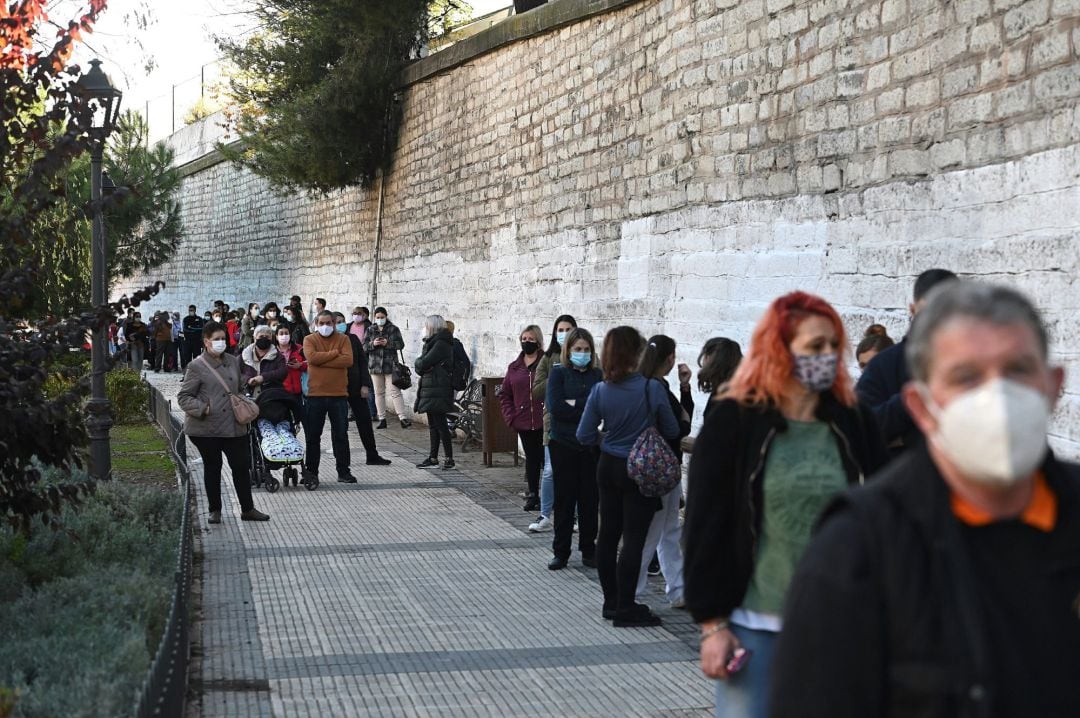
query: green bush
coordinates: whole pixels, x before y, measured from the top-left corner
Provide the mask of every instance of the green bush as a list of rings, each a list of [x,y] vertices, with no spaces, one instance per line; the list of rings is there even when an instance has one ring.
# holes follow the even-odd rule
[[[115,422],[120,424],[145,422],[148,409],[149,395],[148,385],[142,380],[139,372],[126,367],[112,369],[106,376],[106,393],[111,405],[112,415]]]
[[[172,591],[182,503],[179,493],[116,482],[101,485],[80,508],[67,507],[61,516],[63,528],[58,531],[39,530],[28,538],[10,529],[0,529],[0,637],[0,696],[5,689],[18,691],[14,716],[121,716],[131,711],[163,632]],[[66,480],[51,473],[50,481]]]

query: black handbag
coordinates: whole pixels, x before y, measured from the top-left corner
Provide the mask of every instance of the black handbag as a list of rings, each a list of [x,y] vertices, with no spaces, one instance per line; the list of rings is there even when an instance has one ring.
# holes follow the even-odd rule
[[[399,355],[401,355],[401,361],[395,356],[392,374],[392,384],[400,390],[408,390],[412,385],[412,371],[404,362],[403,353],[399,351]]]

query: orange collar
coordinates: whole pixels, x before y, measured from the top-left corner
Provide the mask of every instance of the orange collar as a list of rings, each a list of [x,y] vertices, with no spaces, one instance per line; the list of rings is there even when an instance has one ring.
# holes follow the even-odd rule
[[[1035,477],[1032,495],[1027,505],[1019,517],[1022,522],[1043,532],[1051,532],[1056,524],[1058,509],[1058,499],[1049,486],[1041,471]],[[989,525],[998,520],[985,511],[971,504],[956,493],[951,493],[951,508],[954,515],[965,524],[976,527]]]

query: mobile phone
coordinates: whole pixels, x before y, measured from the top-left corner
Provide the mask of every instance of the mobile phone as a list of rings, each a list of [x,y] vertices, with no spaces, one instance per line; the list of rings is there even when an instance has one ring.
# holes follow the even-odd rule
[[[746,664],[753,654],[751,650],[741,647],[736,649],[726,664],[726,669],[729,674],[738,673]]]

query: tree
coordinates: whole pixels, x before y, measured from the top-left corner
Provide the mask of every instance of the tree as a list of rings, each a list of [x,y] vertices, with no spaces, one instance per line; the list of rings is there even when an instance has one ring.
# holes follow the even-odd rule
[[[128,277],[139,270],[147,272],[170,260],[179,245],[183,232],[180,203],[176,197],[181,185],[181,175],[173,165],[176,153],[162,141],[147,149],[148,126],[140,113],[128,111],[122,116],[104,157],[104,166],[116,185],[128,188],[129,194],[106,214],[106,235],[109,242],[109,277]]]
[[[88,388],[85,380],[50,400],[42,391],[46,380],[73,348],[80,348],[88,331],[99,327],[125,308],[149,298],[159,287],[150,287],[116,303],[73,317],[42,322],[35,333],[24,338],[18,332],[19,319],[29,312],[35,285],[50,273],[35,242],[40,224],[65,199],[67,169],[91,147],[93,107],[79,94],[76,83],[80,68],[68,64],[74,44],[90,30],[105,6],[105,0],[88,0],[83,14],[60,30],[54,43],[44,50],[34,45],[47,19],[45,0],[21,0],[0,5],[0,237],[4,238],[0,258],[0,517],[27,532],[36,520],[54,526],[63,503],[76,502],[94,487],[88,479],[46,485],[41,472],[42,465],[68,469],[81,465],[80,448],[86,444],[86,434],[79,408]]]
[[[126,278],[138,270],[149,271],[169,260],[179,245],[183,231],[179,203],[176,197],[181,185],[180,173],[172,165],[176,153],[161,142],[146,149],[147,125],[139,113],[129,111],[123,114],[106,147],[103,165],[111,179],[123,190],[105,214],[108,249],[108,277]],[[71,162],[58,176],[63,188],[62,199],[40,215],[35,223],[32,250],[51,271],[43,275],[35,285],[31,313],[48,313],[59,316],[80,312],[89,307],[92,225],[89,209],[90,191],[90,161],[85,153]]]
[[[219,46],[234,68],[228,91],[234,105],[227,118],[241,141],[239,149],[222,147],[226,156],[264,177],[278,188],[300,187],[324,192],[353,185],[367,186],[387,163],[395,143],[400,112],[394,99],[401,70],[432,34],[445,30],[445,16],[468,6],[457,0],[256,0],[253,12],[261,30],[242,42],[218,38]]]

